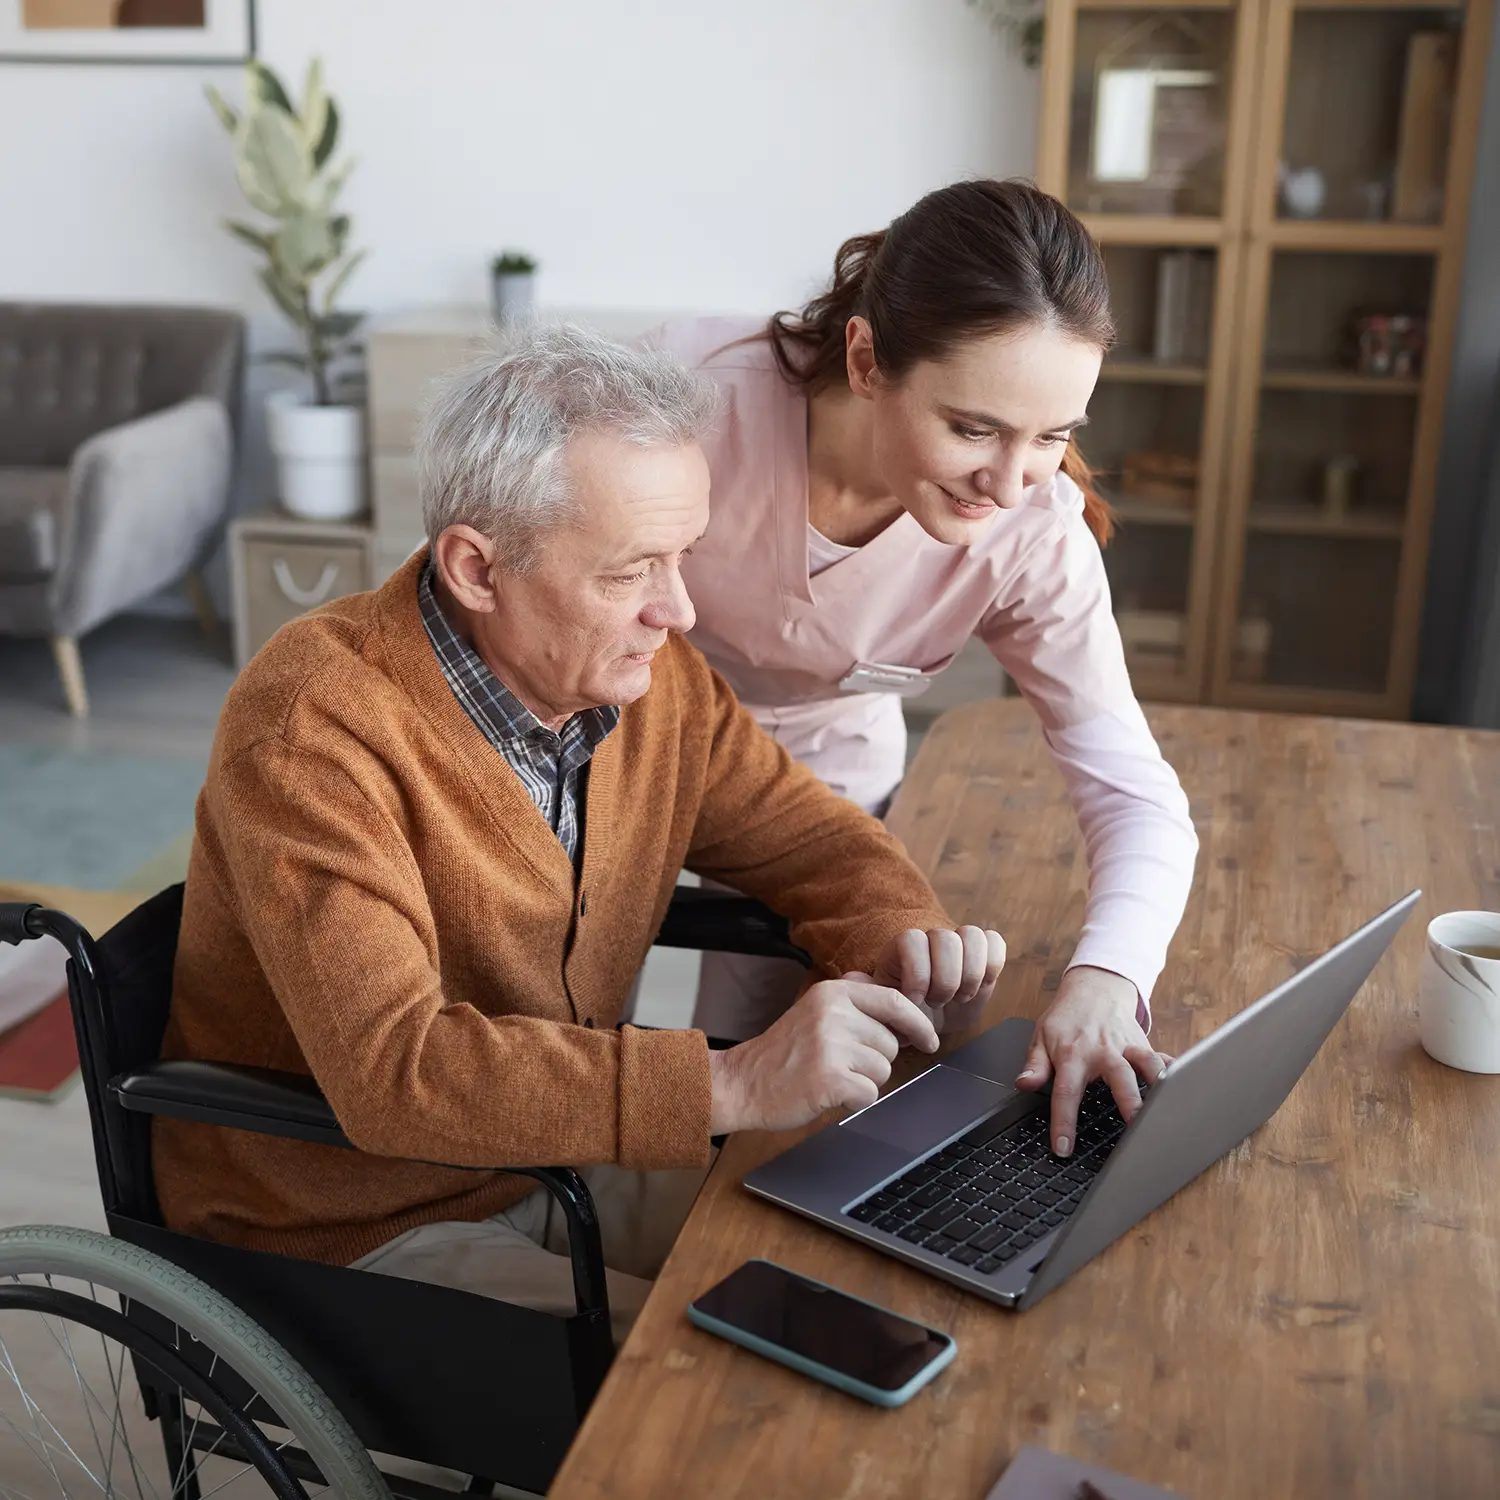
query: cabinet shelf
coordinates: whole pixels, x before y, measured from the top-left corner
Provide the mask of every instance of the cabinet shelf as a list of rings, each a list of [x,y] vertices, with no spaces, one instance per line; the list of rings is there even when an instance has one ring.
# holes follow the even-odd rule
[[[1443,248],[1446,236],[1442,225],[1401,223],[1384,221],[1277,219],[1270,221],[1264,235],[1272,248],[1373,253],[1433,253]]]
[[[1247,513],[1246,526],[1249,531],[1270,534],[1399,541],[1404,535],[1406,522],[1403,515],[1393,512],[1332,516],[1312,506],[1288,506],[1252,505]]]
[[[1152,384],[1165,384],[1199,386],[1206,384],[1207,372],[1206,367],[1181,364],[1172,364],[1137,355],[1129,355],[1116,359],[1105,359],[1099,378],[1106,380]]]
[[[1116,516],[1122,523],[1170,526],[1192,526],[1196,518],[1195,509],[1169,506],[1124,497],[1117,499],[1111,497],[1110,504]]]
[[[1138,245],[1165,247],[1212,247],[1228,241],[1230,235],[1220,218],[1085,212],[1078,215],[1099,244]]]
[[[1407,395],[1419,395],[1423,386],[1420,377],[1395,377],[1368,375],[1335,367],[1306,366],[1271,368],[1262,373],[1262,388],[1277,390]]]

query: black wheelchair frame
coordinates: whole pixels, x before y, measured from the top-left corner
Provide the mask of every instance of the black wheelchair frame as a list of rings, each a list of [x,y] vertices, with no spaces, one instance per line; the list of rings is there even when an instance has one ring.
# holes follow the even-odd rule
[[[286,1347],[323,1389],[369,1450],[472,1475],[468,1491],[488,1494],[496,1483],[544,1493],[614,1358],[603,1249],[593,1201],[580,1175],[569,1167],[495,1167],[538,1179],[566,1216],[577,1310],[565,1318],[452,1289],[210,1242],[165,1227],[150,1174],[150,1120],[159,1115],[354,1150],[312,1078],[302,1075],[214,1062],[158,1060],[169,1007],[184,889],[178,884],[148,899],[97,941],[68,915],[36,905],[0,905],[0,942],[52,935],[67,949],[70,1000],[105,1212],[110,1233],[179,1265],[220,1292]],[[789,958],[808,966],[809,956],[790,941],[786,922],[750,898],[679,887],[656,939],[658,945]],[[181,1391],[148,1363],[135,1361],[148,1416],[160,1421],[170,1472],[188,1474],[176,1500],[199,1500],[192,1464],[183,1464],[186,1434]],[[192,1445],[236,1457],[236,1441],[209,1424],[197,1423]],[[393,1494],[430,1500],[450,1492],[388,1473]],[[314,1482],[320,1477],[308,1456],[292,1447],[281,1454],[290,1472]],[[161,1339],[170,1333],[160,1316],[132,1302],[128,1314]],[[232,1375],[230,1391],[251,1416],[270,1416]]]

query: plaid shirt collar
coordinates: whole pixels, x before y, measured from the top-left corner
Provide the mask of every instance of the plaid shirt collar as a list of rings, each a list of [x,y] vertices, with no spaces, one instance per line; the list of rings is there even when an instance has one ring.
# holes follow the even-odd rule
[[[576,794],[576,774],[591,758],[595,749],[618,724],[620,707],[608,704],[573,714],[559,733],[546,728],[453,628],[439,606],[432,583],[434,565],[429,561],[419,581],[419,603],[424,626],[450,687],[472,721],[538,798],[537,778]],[[553,813],[549,820],[562,832],[556,809],[542,809]]]

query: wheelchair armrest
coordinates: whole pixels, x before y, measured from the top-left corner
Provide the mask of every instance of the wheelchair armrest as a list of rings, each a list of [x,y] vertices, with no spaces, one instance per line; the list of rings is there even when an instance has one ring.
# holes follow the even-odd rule
[[[754,898],[702,888],[678,887],[674,893],[655,941],[657,945],[700,950],[736,953],[790,959],[811,968],[811,955],[790,940],[788,921]]]
[[[354,1149],[314,1080],[310,1076],[242,1065],[185,1060],[161,1062],[110,1081],[109,1091],[124,1109],[346,1148]]]
[[[324,1096],[311,1076],[244,1065],[180,1060],[163,1062],[111,1080],[108,1091],[123,1109],[357,1150],[344,1133]],[[595,1204],[583,1177],[571,1167],[504,1167],[479,1169],[533,1177],[557,1200],[566,1217],[578,1313],[602,1313],[608,1323],[608,1303],[602,1240]]]

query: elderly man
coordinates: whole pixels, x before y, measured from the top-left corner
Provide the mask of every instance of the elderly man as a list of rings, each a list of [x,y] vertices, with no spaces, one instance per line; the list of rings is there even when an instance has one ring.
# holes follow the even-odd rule
[[[377,591],[340,600],[282,629],[246,669],[227,700],[198,811],[165,1053],[311,1072],[359,1153],[163,1119],[154,1128],[157,1193],[171,1226],[234,1244],[440,1282],[551,1310],[571,1309],[571,1275],[547,1200],[528,1179],[456,1168],[566,1163],[582,1168],[598,1203],[618,1330],[633,1317],[701,1182],[715,1133],[798,1127],[827,1109],[871,1103],[901,1043],[936,1048],[935,1006],[966,1019],[990,993],[1004,956],[998,934],[951,927],[928,885],[880,824],[829,791],[768,738],[681,634],[695,620],[678,567],[709,522],[708,470],[696,440],[714,415],[711,390],[670,359],[568,329],[530,332],[457,378],[429,411],[418,445],[429,544]],[[683,867],[764,899],[786,915],[825,975],[763,1036],[718,1053],[698,1031],[653,1031],[617,1024]]]

